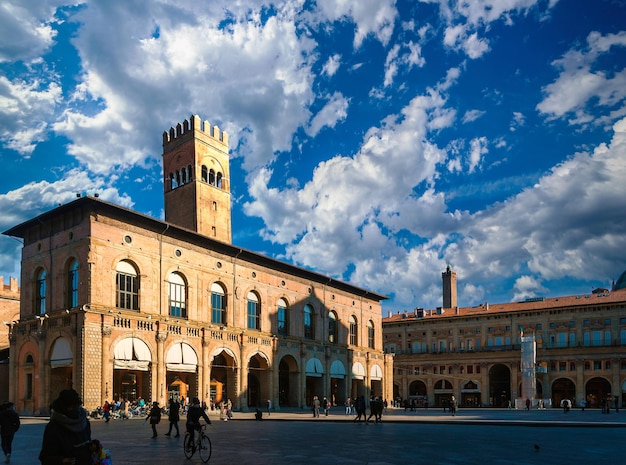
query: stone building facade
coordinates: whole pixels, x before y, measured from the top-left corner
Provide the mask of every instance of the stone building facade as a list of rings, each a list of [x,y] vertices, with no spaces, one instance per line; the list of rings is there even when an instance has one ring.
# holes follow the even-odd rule
[[[0,401],[8,399],[9,379],[9,333],[12,326],[20,317],[20,290],[18,284],[18,279],[15,277],[9,277],[9,283],[5,285],[4,277],[0,276],[0,321],[2,324],[0,327]]]
[[[417,309],[383,318],[384,351],[394,354],[394,397],[414,401],[419,405],[443,406],[453,394],[462,406],[486,406],[503,407],[523,401],[522,338],[532,338],[534,345],[534,405],[559,406],[562,399],[568,398],[578,405],[584,400],[588,407],[599,407],[608,400],[609,404],[623,406],[626,393],[626,271],[611,289],[597,289],[590,293],[554,298],[535,298],[520,302],[497,304],[485,303],[475,307],[443,307],[431,310]],[[444,290],[456,289],[456,273],[449,268],[442,276]]]
[[[10,396],[22,413],[44,413],[58,391],[71,386],[80,392],[87,409],[100,405],[106,400],[122,398],[164,402],[170,397],[197,397],[207,402],[231,399],[236,409],[247,410],[271,401],[276,408],[291,407],[305,408],[316,394],[341,403],[349,396],[392,395],[393,358],[383,352],[380,302],[387,297],[232,245],[228,135],[195,116],[163,134],[165,222],[90,196],[82,196],[4,232],[8,235],[23,238],[20,318],[10,331]]]

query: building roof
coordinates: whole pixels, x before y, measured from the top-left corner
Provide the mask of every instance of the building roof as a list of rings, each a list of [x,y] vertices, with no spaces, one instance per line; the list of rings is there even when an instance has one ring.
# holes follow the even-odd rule
[[[593,305],[601,305],[621,303],[626,304],[626,289],[621,289],[617,291],[601,293],[591,293],[560,297],[552,298],[534,298],[519,302],[492,304],[487,302],[478,306],[428,310],[419,309],[409,312],[397,313],[383,318],[383,324],[431,319],[451,318],[475,316],[481,316],[511,312],[564,309],[571,309]]]
[[[309,270],[292,265],[227,243],[221,242],[199,234],[194,231],[183,228],[91,196],[84,196],[65,204],[61,205],[40,215],[13,227],[3,233],[4,235],[25,238],[27,231],[33,227],[49,221],[54,218],[72,211],[81,210],[105,214],[124,221],[130,224],[138,225],[163,235],[191,243],[204,248],[251,263],[267,267],[271,269],[334,288],[376,301],[386,300],[388,297]]]

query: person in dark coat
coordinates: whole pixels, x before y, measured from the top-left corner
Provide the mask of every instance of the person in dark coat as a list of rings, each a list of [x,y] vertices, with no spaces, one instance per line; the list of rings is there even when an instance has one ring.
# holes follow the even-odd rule
[[[200,429],[201,425],[200,418],[203,418],[207,424],[211,424],[211,422],[205,411],[201,408],[199,398],[194,397],[187,413],[186,429],[189,434],[189,442],[185,444],[185,448],[195,451],[195,431]]]
[[[175,437],[180,437],[178,423],[180,419],[179,413],[180,405],[177,401],[170,397],[169,404],[169,411],[168,415],[169,423],[169,431],[164,435],[169,436],[171,435],[172,427],[175,427],[176,431]]]
[[[0,434],[3,453],[5,454],[5,462],[9,464],[12,450],[12,442],[15,434],[20,426],[20,419],[18,413],[15,411],[13,402],[5,402],[0,405]]]
[[[152,437],[153,439],[157,437],[156,425],[160,422],[161,418],[161,409],[158,402],[154,401],[151,409],[149,413],[147,418],[151,425],[153,433]]]
[[[81,407],[82,402],[77,392],[71,388],[60,392],[59,397],[52,402],[50,420],[45,429],[39,459],[42,465],[63,465],[67,464],[82,465],[91,465],[93,461],[90,447],[92,443],[90,426],[85,409]]]

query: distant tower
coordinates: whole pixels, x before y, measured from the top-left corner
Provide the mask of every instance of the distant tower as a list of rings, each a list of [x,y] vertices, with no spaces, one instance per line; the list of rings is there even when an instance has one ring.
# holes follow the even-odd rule
[[[443,308],[454,308],[458,306],[457,297],[457,273],[452,270],[449,264],[443,274],[442,272],[443,290]]]
[[[212,127],[208,121],[202,122],[199,116],[193,114],[190,119],[163,133],[163,156],[165,220],[184,228],[192,230],[202,235],[228,243],[232,243],[230,179],[228,145],[228,134],[222,131],[216,126]]]

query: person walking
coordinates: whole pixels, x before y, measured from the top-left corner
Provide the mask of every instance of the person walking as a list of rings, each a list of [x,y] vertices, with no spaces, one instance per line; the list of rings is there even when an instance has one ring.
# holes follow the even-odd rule
[[[270,399],[268,399],[266,403],[267,413],[269,417],[271,413],[272,403]]]
[[[326,399],[328,398],[324,396],[323,398],[322,405],[323,411],[324,409],[325,416],[328,416],[329,408],[329,401]]]
[[[351,398],[349,397],[348,396],[345,402],[345,414],[346,416],[350,415],[352,410],[351,403]]]
[[[314,396],[313,401],[313,417],[319,418],[320,408],[320,401],[318,397],[316,396]]]
[[[103,417],[105,421],[105,423],[108,423],[110,420],[110,408],[111,408],[109,403],[106,399],[102,407],[103,415]]]
[[[352,421],[356,422],[360,422],[362,416],[364,421],[367,419],[365,418],[366,412],[366,406],[364,396],[360,395],[362,396],[357,397],[355,409],[356,407],[356,413],[357,417]]]
[[[93,461],[91,447],[92,443],[91,434],[91,429],[86,410],[82,406],[82,402],[77,392],[73,388],[60,391],[58,398],[52,401],[50,419],[44,430],[41,450],[39,454],[39,459],[42,465],[72,464],[77,465],[92,465]]]
[[[20,419],[18,414],[15,410],[13,402],[5,402],[0,405],[0,433],[2,449],[5,456],[5,463],[9,463],[12,450],[12,444],[14,436],[20,426]]]
[[[449,407],[451,415],[454,416],[456,415],[457,405],[458,405],[457,402],[456,397],[453,395],[452,395],[450,400]]]
[[[180,419],[179,411],[180,409],[180,405],[177,401],[170,397],[169,404],[169,410],[168,414],[169,424],[169,431],[164,435],[170,436],[172,431],[172,427],[176,428],[176,433],[175,437],[180,437],[179,430],[178,422]]]
[[[160,422],[161,418],[161,409],[158,402],[154,401],[151,409],[148,415],[147,419],[150,423],[152,428],[153,433],[152,437],[153,439],[157,437],[156,425]]]

